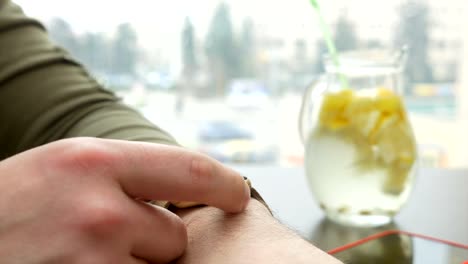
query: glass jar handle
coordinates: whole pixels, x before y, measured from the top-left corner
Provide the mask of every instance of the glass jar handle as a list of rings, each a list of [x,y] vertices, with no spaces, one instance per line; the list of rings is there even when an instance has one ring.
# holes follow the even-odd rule
[[[320,76],[320,77],[316,79],[309,85],[307,87],[303,95],[299,114],[298,123],[298,127],[299,131],[300,139],[303,144],[305,144],[306,136],[307,131],[305,131],[305,123],[308,118],[308,113],[306,116],[305,112],[307,107],[310,100],[310,97],[314,89],[322,79],[323,76]]]

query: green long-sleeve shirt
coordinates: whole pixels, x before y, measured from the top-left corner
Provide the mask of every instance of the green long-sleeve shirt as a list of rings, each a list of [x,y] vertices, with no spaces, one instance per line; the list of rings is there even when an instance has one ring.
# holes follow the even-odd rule
[[[176,144],[173,138],[163,131],[152,124],[138,113],[130,108],[122,104],[116,96],[102,87],[89,73],[66,52],[55,45],[50,41],[44,28],[39,22],[24,15],[20,8],[8,0],[0,0],[0,160],[33,147],[64,138],[84,136],[132,140],[169,144]]]

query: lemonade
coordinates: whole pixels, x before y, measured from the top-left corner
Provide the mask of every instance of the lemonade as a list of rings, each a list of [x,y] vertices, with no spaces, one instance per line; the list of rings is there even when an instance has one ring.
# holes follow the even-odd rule
[[[310,186],[320,205],[331,219],[349,224],[364,225],[377,225],[389,222],[391,218],[400,208],[406,200],[410,190],[412,175],[412,171],[416,157],[416,145],[410,124],[400,97],[391,90],[383,88],[376,88],[355,90],[347,89],[325,93],[315,105],[311,113],[311,121],[313,125],[307,136],[306,145],[306,157],[305,164]]]

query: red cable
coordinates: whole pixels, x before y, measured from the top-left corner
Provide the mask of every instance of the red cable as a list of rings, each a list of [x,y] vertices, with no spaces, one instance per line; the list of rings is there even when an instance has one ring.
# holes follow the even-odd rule
[[[435,241],[447,244],[453,246],[465,249],[468,249],[468,245],[465,245],[446,240],[432,237],[424,235],[413,233],[405,231],[395,230],[389,230],[379,233],[375,234],[354,242],[338,247],[328,251],[329,254],[334,254],[365,243],[369,241],[389,235],[394,234],[403,234],[415,237],[418,237],[423,239]]]

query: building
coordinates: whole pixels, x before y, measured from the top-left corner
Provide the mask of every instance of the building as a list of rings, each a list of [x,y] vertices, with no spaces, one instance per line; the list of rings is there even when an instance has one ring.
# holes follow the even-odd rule
[[[443,82],[455,80],[460,65],[459,61],[462,48],[462,33],[465,23],[464,18],[468,4],[465,0],[447,0],[443,1],[435,0],[394,0],[390,1],[356,0],[352,1],[346,0],[336,0],[332,1],[321,1],[321,8],[326,21],[333,30],[340,16],[343,16],[353,23],[358,37],[361,41],[361,46],[365,47],[368,43],[379,44],[385,47],[392,47],[394,43],[395,33],[402,17],[400,10],[401,5],[407,2],[420,2],[428,4],[430,25],[429,30],[429,56],[428,60],[432,67],[434,80]],[[316,48],[316,43],[323,37],[318,34],[312,34],[307,37],[313,55]]]

